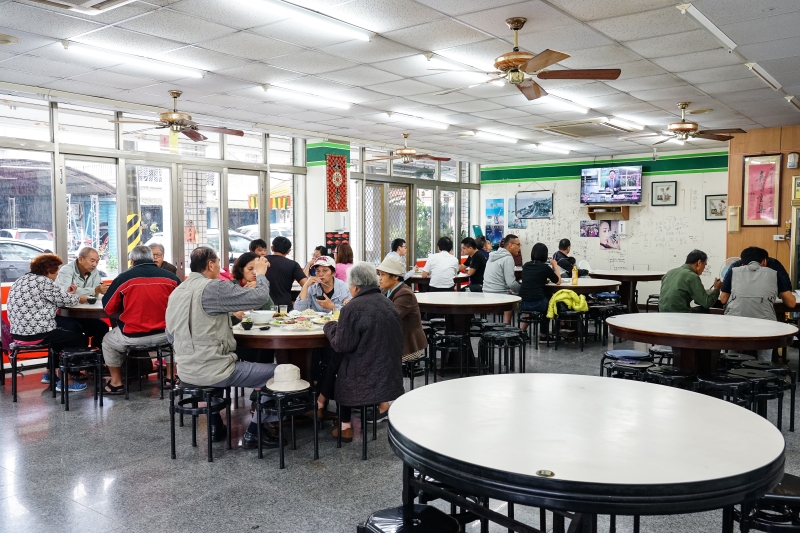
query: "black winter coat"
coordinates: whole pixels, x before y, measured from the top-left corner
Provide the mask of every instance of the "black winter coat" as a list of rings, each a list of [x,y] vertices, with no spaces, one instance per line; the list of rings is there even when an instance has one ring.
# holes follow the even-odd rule
[[[329,322],[323,327],[333,350],[344,356],[337,375],[334,398],[343,405],[352,406],[375,404],[396,399],[404,392],[402,372],[403,330],[400,316],[393,303],[376,288],[361,292],[342,308],[338,322]]]

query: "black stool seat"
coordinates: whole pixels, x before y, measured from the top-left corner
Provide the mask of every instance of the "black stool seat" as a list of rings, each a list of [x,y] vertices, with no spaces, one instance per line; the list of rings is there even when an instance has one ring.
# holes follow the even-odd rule
[[[728,374],[738,377],[757,382],[770,381],[775,379],[775,375],[769,372],[763,370],[750,368],[741,368],[728,371]]]
[[[457,520],[432,506],[418,504],[411,506],[403,506],[379,511],[372,514],[363,525],[357,526],[357,533],[395,533],[399,532],[408,533],[459,533],[460,527]]]
[[[170,391],[170,403],[171,455],[172,459],[176,459],[175,425],[175,413],[181,414],[181,427],[183,423],[183,415],[190,415],[192,419],[192,446],[197,447],[197,417],[204,414],[207,418],[207,462],[213,462],[212,439],[212,414],[219,413],[224,409],[226,413],[228,450],[232,449],[231,440],[231,399],[230,387],[224,388],[205,386],[198,386],[182,381],[180,385],[174,386]],[[176,392],[179,396],[179,402],[175,402]],[[200,407],[201,402],[206,405]],[[221,397],[224,392],[225,398]],[[188,394],[188,398],[183,397]]]
[[[431,365],[434,372],[434,382],[436,382],[436,361],[438,352],[442,355],[442,361],[441,365],[442,371],[444,371],[446,354],[456,353],[459,360],[459,366],[460,376],[464,375],[464,363],[469,354],[470,348],[470,334],[445,333],[438,331],[432,337],[429,344],[429,350],[431,354]],[[467,361],[467,375],[469,375],[469,361]]]
[[[102,366],[103,362],[101,352],[99,348],[82,347],[76,348],[66,348],[61,351],[59,368],[60,368],[62,381],[61,392],[61,404],[65,406],[65,411],[69,411],[69,394],[67,382],[68,382],[67,376],[71,373],[78,372],[82,370],[90,370],[93,372],[94,390],[94,398],[96,402],[99,396],[99,406],[103,406]],[[54,380],[54,375],[50,380]]]
[[[646,372],[646,380],[669,386],[682,386],[687,385],[693,381],[696,375],[692,372],[688,371],[669,365],[655,365],[648,368]]]
[[[784,367],[777,366],[770,362],[761,361],[757,360],[749,360],[742,363],[742,368],[763,370],[768,371],[784,369]]]
[[[48,367],[51,379],[49,387],[52,393],[54,399],[56,395],[55,386],[56,381],[55,376],[55,369],[56,363],[51,346],[45,343],[37,344],[21,344],[13,341],[9,346],[9,350],[8,355],[11,366],[12,403],[17,403],[17,377],[20,372],[17,367],[18,354],[23,353],[36,352],[40,352],[44,351],[48,352]],[[4,383],[5,375],[5,371],[1,357],[0,359],[0,368],[2,368],[1,376]]]
[[[502,373],[503,362],[510,373],[515,370],[515,359],[519,357],[519,372],[525,373],[525,349],[526,337],[524,332],[517,328],[509,328],[504,330],[486,331],[481,337],[479,344],[479,356],[486,358],[488,366],[494,372],[495,351],[498,350],[498,373]]]
[[[756,357],[738,353],[730,353],[720,353],[718,360],[718,365],[724,369],[728,369],[729,370],[741,367],[743,363],[757,360]]]
[[[614,361],[608,366],[607,373],[608,377],[625,378],[632,378],[639,381],[643,381],[646,374],[647,369],[653,366],[653,362],[640,362],[622,359]]]
[[[640,362],[645,361],[653,362],[653,356],[646,352],[636,350],[619,349],[609,350],[605,352],[601,359],[600,376],[604,374],[604,369],[609,370],[605,365],[607,360],[617,361],[623,359]]]
[[[673,376],[690,377],[695,375],[694,373],[669,365],[652,365],[648,370],[649,373],[658,374],[664,376]]]
[[[673,355],[673,351],[672,347],[667,346],[663,345],[653,345],[648,350],[650,354],[658,356],[669,356]]]

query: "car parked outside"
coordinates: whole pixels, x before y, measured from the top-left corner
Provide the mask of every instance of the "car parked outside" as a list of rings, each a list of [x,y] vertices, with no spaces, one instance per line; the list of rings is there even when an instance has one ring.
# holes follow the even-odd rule
[[[0,229],[0,238],[5,238],[12,239],[41,248],[52,252],[54,250],[53,237],[52,233],[46,230],[27,228],[10,228],[6,229]]]
[[[25,243],[15,239],[5,238],[0,238],[0,282],[12,282],[30,271],[30,262],[37,256],[45,252],[45,250],[36,246]]]

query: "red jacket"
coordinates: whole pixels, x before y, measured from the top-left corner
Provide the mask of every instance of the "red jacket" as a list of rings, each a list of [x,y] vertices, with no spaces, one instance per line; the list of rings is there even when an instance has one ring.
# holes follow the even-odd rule
[[[119,326],[125,335],[131,337],[140,337],[164,332],[166,328],[165,315],[169,297],[172,292],[180,283],[179,279],[169,271],[159,268],[154,262],[144,262],[136,265],[115,278],[103,298],[104,311],[110,315],[119,314]]]

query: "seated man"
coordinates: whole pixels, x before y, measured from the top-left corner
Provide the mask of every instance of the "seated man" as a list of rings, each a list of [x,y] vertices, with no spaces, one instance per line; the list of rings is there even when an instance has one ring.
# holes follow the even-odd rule
[[[165,316],[169,296],[180,283],[176,275],[160,267],[154,262],[151,247],[145,246],[136,246],[131,252],[129,257],[132,267],[115,278],[103,298],[104,311],[109,315],[120,315],[117,324],[104,338],[102,345],[104,358],[110,374],[110,380],[104,384],[104,394],[111,395],[124,393],[121,371],[121,366],[124,361],[126,347],[136,345],[151,345],[167,342]],[[165,379],[161,386],[171,388],[173,384]],[[167,374],[171,376],[172,361],[168,361]]]
[[[270,264],[264,257],[255,259],[256,288],[248,288],[219,279],[220,261],[215,251],[207,247],[199,247],[192,251],[190,258],[190,276],[170,294],[166,315],[167,335],[173,345],[176,361],[180,368],[182,381],[192,385],[224,388],[237,386],[255,388],[263,387],[272,376],[276,365],[240,361],[235,353],[236,345],[231,326],[229,313],[260,308],[268,301],[270,292],[266,274]],[[253,449],[257,447],[257,426],[254,420],[243,437],[242,448]],[[212,418],[212,438],[218,441],[225,438],[227,429],[217,413]],[[279,442],[266,431],[262,437],[265,446],[275,448]]]
[[[308,277],[295,303],[295,310],[302,311],[309,309],[319,312],[332,312],[340,308],[351,299],[347,283],[335,277],[336,264],[332,257],[322,256],[315,261],[316,276]]]
[[[172,274],[177,275],[177,268],[170,263],[164,260],[165,252],[163,245],[156,243],[154,243],[149,245],[149,246],[152,251],[153,260],[156,265],[160,268],[166,270]]]
[[[478,251],[478,246],[474,238],[468,237],[461,241],[461,253],[468,256],[467,260],[463,264],[459,264],[459,270],[468,274],[470,278],[469,288],[470,292],[482,292],[485,268],[486,268],[486,260],[482,254]]]
[[[560,269],[571,274],[572,269],[575,261],[570,261],[568,256],[571,249],[571,241],[565,238],[560,240],[558,245],[559,249],[554,253],[553,258],[557,263]]]
[[[661,284],[659,303],[659,311],[680,313],[705,312],[716,303],[722,283],[719,279],[715,277],[713,288],[706,290],[699,276],[704,272],[708,261],[707,254],[699,250],[694,250],[688,254],[684,265],[667,272],[662,279]],[[690,304],[693,300],[699,307],[693,309]]]
[[[295,261],[286,257],[291,251],[292,243],[287,237],[279,236],[272,240],[272,254],[266,257],[271,267],[267,276],[270,288],[270,295],[275,305],[286,305],[292,311],[292,282],[297,281],[301,288],[305,285],[307,278],[300,265]],[[261,256],[261,244],[253,252]],[[254,240],[251,244],[251,251],[253,247]],[[263,243],[266,247],[266,243],[259,239]]]
[[[521,246],[519,239],[516,235],[510,234],[503,239],[501,248],[490,254],[484,275],[483,292],[507,294],[511,292],[519,294],[521,287],[520,283],[516,280],[514,256],[520,252]],[[505,311],[504,316],[504,322],[509,325],[514,311]]]
[[[453,278],[458,274],[460,260],[452,255],[453,243],[449,237],[440,237],[437,243],[437,247],[438,253],[430,255],[423,270],[422,275],[425,278],[429,277],[431,278],[429,291],[433,292],[442,292],[453,291],[455,283]]]
[[[104,284],[97,268],[100,258],[99,253],[94,248],[84,247],[80,251],[76,260],[61,267],[55,283],[67,292],[71,291],[79,296],[96,297],[105,294],[109,286]],[[91,337],[91,346],[100,348],[103,338],[108,331],[108,325],[101,319],[75,319],[87,337]]]
[[[796,304],[796,297],[791,291],[791,286],[781,282],[777,271],[767,266],[768,254],[766,250],[756,247],[749,247],[741,252],[741,266],[731,267],[725,277],[719,299],[725,306],[725,314],[773,321],[777,320],[774,307],[774,301],[779,297],[788,308],[794,308]],[[768,362],[772,360],[773,349],[757,350],[759,360]]]

